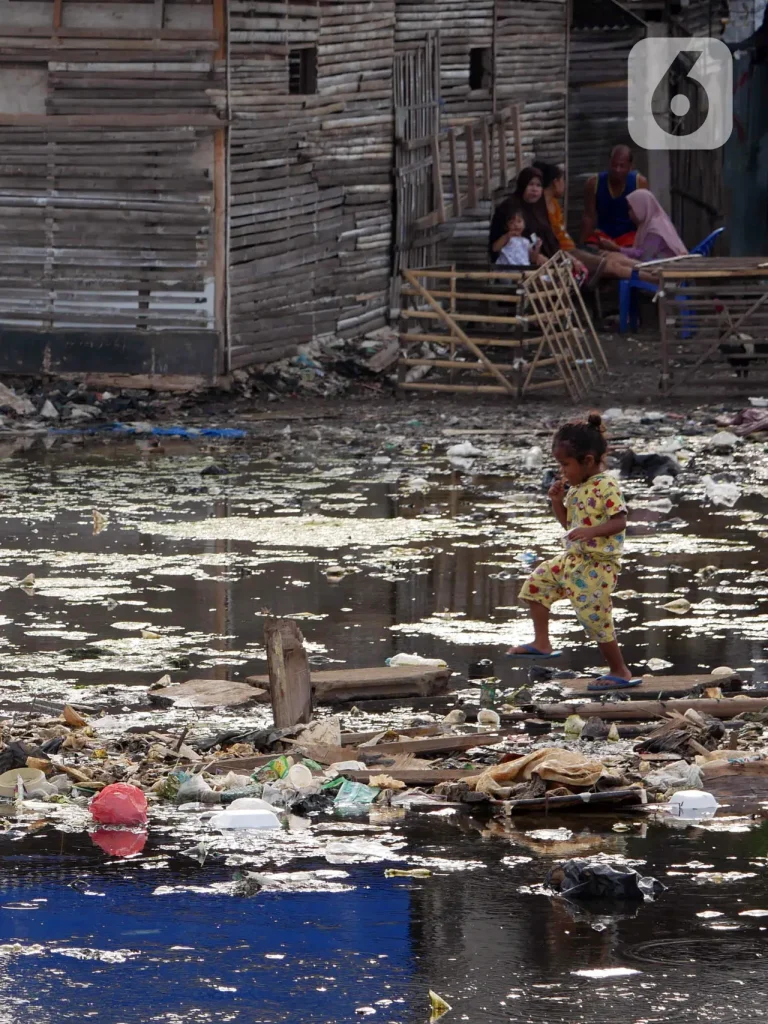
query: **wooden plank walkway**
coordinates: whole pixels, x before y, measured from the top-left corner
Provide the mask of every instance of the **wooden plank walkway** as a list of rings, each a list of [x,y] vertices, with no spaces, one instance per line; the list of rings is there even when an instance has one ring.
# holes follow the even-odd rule
[[[631,689],[611,692],[619,692],[631,700],[687,696],[711,687],[720,687],[723,692],[732,692],[740,687],[740,679],[736,672],[726,677],[714,677],[709,674],[691,675],[659,675],[647,674],[643,676],[643,683],[639,686]],[[600,696],[599,692],[589,691],[588,686],[595,679],[586,677],[572,680],[553,680],[552,683],[564,685],[566,698],[583,696],[593,700]]]
[[[311,679],[317,702],[324,703],[346,702],[370,698],[426,697],[446,692],[451,674],[451,669],[426,669],[420,666],[386,667],[311,671]],[[248,676],[245,682],[251,686],[269,689],[269,676]]]

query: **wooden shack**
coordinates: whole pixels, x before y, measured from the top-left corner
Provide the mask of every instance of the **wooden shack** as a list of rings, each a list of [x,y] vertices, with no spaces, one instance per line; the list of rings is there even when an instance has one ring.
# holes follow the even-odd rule
[[[147,374],[186,383],[291,354],[299,344],[327,335],[355,338],[390,321],[399,269],[430,256],[450,259],[466,223],[487,218],[494,193],[530,158],[562,159],[565,151],[569,3],[560,0],[0,0],[0,372]]]

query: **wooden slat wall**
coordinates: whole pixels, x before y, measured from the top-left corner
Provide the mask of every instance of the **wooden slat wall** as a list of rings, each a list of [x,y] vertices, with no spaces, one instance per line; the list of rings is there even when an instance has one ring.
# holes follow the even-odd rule
[[[471,90],[469,80],[470,48],[492,49],[494,26],[494,0],[407,0],[396,0],[396,42],[398,46],[423,42],[427,32],[438,32],[441,57],[441,92],[445,113],[451,116],[473,116],[492,111],[492,89]]]
[[[566,121],[568,6],[565,0],[497,0],[498,10],[497,43],[497,103],[500,107],[523,100],[522,127],[524,165],[537,158],[561,163],[565,160],[566,137]]]
[[[563,162],[566,144],[566,120],[568,3],[562,0],[396,0],[396,41],[399,46],[421,42],[428,31],[438,31],[441,57],[441,100],[446,118],[478,117],[518,102],[524,106],[521,118],[524,166],[536,158]],[[468,212],[459,223],[451,223],[440,229],[440,262],[482,268],[487,266],[487,237],[491,204],[482,201],[476,210]],[[485,48],[495,54],[495,82],[482,91],[469,89],[470,49]],[[513,131],[506,132],[507,164],[510,182],[517,176]],[[447,140],[443,138],[440,154],[444,180],[449,188],[449,154]],[[460,183],[466,184],[467,171],[463,145],[458,148]],[[480,166],[482,142],[478,131],[475,136],[475,162]]]
[[[4,35],[0,28],[0,64],[31,65],[47,71],[46,116],[0,118],[0,324],[53,330],[73,327],[157,331],[215,329],[212,221],[213,197],[213,148],[211,131],[222,96],[222,76],[214,67],[212,38],[169,43],[137,39],[102,39],[70,32],[65,45],[38,35]]]
[[[645,153],[632,143],[627,126],[627,73],[629,52],[635,43],[645,35],[644,27],[632,28],[606,28],[572,29],[570,52],[568,216],[569,229],[575,238],[579,238],[584,205],[583,198],[586,179],[607,167],[610,151],[618,142],[633,145],[636,166],[646,171]]]
[[[392,88],[394,0],[309,0],[299,3],[230,0],[231,163],[230,292],[231,358],[234,367],[282,356],[313,337],[329,333],[350,337],[385,324],[388,312],[392,222],[393,115]],[[317,46],[318,95],[289,95],[288,51],[301,46]]]

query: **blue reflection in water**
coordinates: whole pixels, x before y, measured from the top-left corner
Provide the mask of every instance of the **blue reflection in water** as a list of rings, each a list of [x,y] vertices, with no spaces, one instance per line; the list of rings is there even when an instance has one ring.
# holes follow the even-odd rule
[[[74,889],[66,880],[25,879],[24,887],[4,888],[0,941],[45,945],[45,953],[0,960],[0,991],[5,1008],[0,1020],[83,1021],[93,1014],[104,1024],[133,1024],[140,1021],[233,1022],[342,1022],[362,1019],[354,1011],[382,1000],[401,1000],[413,973],[409,931],[409,891],[385,884],[380,869],[355,871],[356,889],[341,893],[260,893],[250,898],[221,893],[152,893],[169,878],[167,871],[137,871],[129,862],[116,866],[113,875],[91,875]],[[50,952],[58,948],[134,952],[123,962],[92,961]],[[231,879],[231,874],[205,870],[183,881],[175,874],[170,883],[203,886]],[[404,1001],[377,1008],[376,1020],[408,1020]],[[31,910],[31,900],[47,900]],[[24,1010],[9,1017],[13,1005]]]

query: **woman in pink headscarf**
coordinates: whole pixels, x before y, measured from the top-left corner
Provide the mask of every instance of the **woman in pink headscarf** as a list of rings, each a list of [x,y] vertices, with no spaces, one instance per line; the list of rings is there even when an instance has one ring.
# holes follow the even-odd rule
[[[676,256],[688,255],[688,251],[678,234],[674,226],[657,199],[650,191],[643,189],[630,194],[627,198],[630,216],[638,227],[633,247],[620,248],[611,242],[611,248],[630,259],[642,262],[666,259]]]

